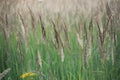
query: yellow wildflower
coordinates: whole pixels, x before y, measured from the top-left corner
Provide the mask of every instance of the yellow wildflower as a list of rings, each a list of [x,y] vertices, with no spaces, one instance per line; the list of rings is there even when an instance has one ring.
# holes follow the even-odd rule
[[[27,73],[25,73],[20,76],[20,78],[24,78],[32,76],[35,76],[36,74],[37,73],[29,72]]]

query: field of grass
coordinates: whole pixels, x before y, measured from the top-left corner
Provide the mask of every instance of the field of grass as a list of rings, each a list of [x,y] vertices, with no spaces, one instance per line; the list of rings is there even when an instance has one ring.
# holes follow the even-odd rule
[[[68,21],[60,16],[60,14],[54,19],[50,19],[52,18],[48,17],[45,19],[40,14],[38,17],[39,21],[35,21],[35,19],[32,13],[31,11],[30,14],[30,19],[27,24],[23,17],[19,12],[14,19],[9,20],[6,13],[5,18],[6,19],[1,19],[0,26],[0,79],[7,80],[119,80],[120,78],[120,65],[119,60],[120,62],[120,56],[119,52],[120,44],[119,39],[120,41],[120,33],[116,29],[112,23],[113,19],[114,16],[104,14],[100,19],[96,19],[92,17],[87,18],[83,18],[85,17],[79,15],[69,16],[69,21]]]

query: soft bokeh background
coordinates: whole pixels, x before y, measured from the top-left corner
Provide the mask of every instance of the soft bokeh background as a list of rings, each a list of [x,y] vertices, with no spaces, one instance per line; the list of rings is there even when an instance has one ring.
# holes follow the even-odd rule
[[[120,80],[120,63],[119,65],[120,59],[120,30],[120,0],[0,0],[0,79],[3,78],[3,80],[28,80],[32,79],[36,80]],[[26,79],[21,79],[20,76],[25,74],[29,74]],[[35,74],[37,75],[31,78],[29,73]]]

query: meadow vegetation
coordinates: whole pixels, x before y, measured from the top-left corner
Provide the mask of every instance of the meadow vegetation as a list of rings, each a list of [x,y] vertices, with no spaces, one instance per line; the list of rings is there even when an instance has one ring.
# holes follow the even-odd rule
[[[120,15],[119,13],[120,9],[119,5],[120,1],[114,0],[107,2],[107,1],[93,7],[93,6],[89,9],[85,6],[80,8],[76,5],[72,10],[66,9],[68,8],[63,7],[59,9],[53,10],[53,12],[46,7],[41,8],[45,3],[41,3],[35,2],[31,0],[26,0],[26,4],[23,0],[18,1],[10,0],[9,1],[5,0],[0,0],[0,57],[0,79],[7,80],[119,80],[120,78],[120,49],[119,51],[120,45],[120,18],[119,20]],[[77,4],[79,0],[75,0]],[[69,3],[69,6],[73,5]],[[87,14],[85,10],[88,10]],[[81,11],[79,10],[85,8]],[[32,1],[32,3],[29,2]]]

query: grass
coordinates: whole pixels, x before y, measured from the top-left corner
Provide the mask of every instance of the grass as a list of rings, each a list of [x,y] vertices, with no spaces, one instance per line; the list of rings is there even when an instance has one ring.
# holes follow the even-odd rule
[[[31,17],[30,26],[26,26],[26,25],[23,18],[19,13],[15,23],[16,27],[14,27],[11,25],[6,23],[4,27],[1,27],[0,32],[0,72],[4,71],[7,68],[11,68],[11,71],[2,79],[5,80],[118,80],[120,79],[119,74],[120,67],[119,60],[119,46],[120,48],[119,41],[120,39],[119,32],[116,32],[112,29],[111,28],[115,26],[109,26],[109,20],[106,16],[108,15],[103,16],[102,21],[102,26],[100,26],[100,22],[92,18],[93,19],[81,19],[77,20],[77,22],[71,19],[73,23],[69,23],[69,24],[61,18],[55,19],[56,20],[48,19],[46,22],[39,14],[39,22],[35,23],[32,13],[30,13]],[[21,75],[25,73],[30,73],[28,72],[32,72],[38,75],[34,76],[30,76],[26,78],[20,78]],[[13,27],[9,28],[7,28],[8,24],[9,25]],[[113,37],[117,36],[117,40]],[[10,30],[8,32],[6,29]],[[103,31],[100,29],[103,28]],[[7,22],[7,17],[6,20]]]

